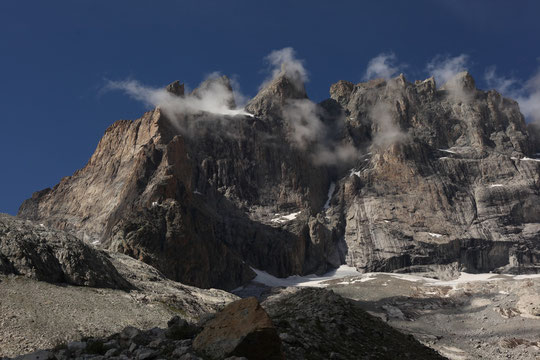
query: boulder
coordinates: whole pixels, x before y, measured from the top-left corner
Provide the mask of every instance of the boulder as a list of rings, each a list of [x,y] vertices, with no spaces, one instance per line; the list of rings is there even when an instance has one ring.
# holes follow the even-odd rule
[[[284,359],[281,341],[271,319],[260,305],[256,298],[251,297],[236,301],[228,305],[212,320],[207,323],[202,331],[195,339],[193,345],[195,350],[212,359],[222,359],[232,356],[245,357],[251,360],[257,360]]]

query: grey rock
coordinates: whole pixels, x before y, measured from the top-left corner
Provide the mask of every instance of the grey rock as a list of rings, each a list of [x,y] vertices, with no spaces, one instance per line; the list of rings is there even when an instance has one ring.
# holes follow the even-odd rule
[[[106,253],[93,248],[67,233],[13,217],[6,214],[0,214],[0,273],[22,275],[36,279],[56,283],[62,282],[76,285],[128,289],[134,288],[122,277],[111,263]]]
[[[86,349],[87,345],[87,342],[79,341],[75,341],[73,342],[69,342],[67,345],[68,350],[71,351],[77,352],[81,352]]]
[[[377,145],[376,140],[365,149],[366,155],[350,174],[340,178],[334,208],[344,215],[345,222],[336,223],[338,233],[343,233],[346,262],[362,271],[433,271],[429,265],[458,263],[458,269],[473,272],[501,271],[506,272],[534,272],[539,259],[538,238],[540,217],[538,183],[540,162],[517,160],[530,153],[532,146],[522,116],[516,103],[493,91],[486,92],[476,89],[470,73],[460,73],[437,91],[432,79],[412,85],[402,78],[385,81],[373,81],[355,85],[339,83],[332,87],[331,95],[346,113],[351,139],[361,146],[366,136],[375,139],[384,138],[388,133],[373,115],[373,103],[388,104],[383,114],[401,136],[387,143]]]
[[[19,356],[14,359],[18,360],[45,360],[54,359],[54,355],[52,352],[44,350],[40,350],[29,354]]]
[[[179,357],[190,352],[191,348],[192,347],[184,346],[180,346],[182,347],[178,347],[173,351],[172,355],[176,357]]]
[[[103,355],[107,358],[112,357],[118,355],[119,351],[119,350],[115,348],[110,348],[112,349],[107,350],[105,354]]]
[[[174,81],[166,87],[166,90],[170,93],[177,96],[181,97],[184,96],[184,86],[183,82],[182,84],[178,81]]]
[[[108,341],[103,344],[104,349],[108,350],[111,349],[117,348],[119,345],[117,340],[111,339],[113,340]]]
[[[142,348],[139,352],[138,350],[137,359],[140,360],[147,360],[156,358],[158,354],[155,350]]]
[[[192,353],[187,353],[189,354],[185,354],[180,357],[180,360],[202,360],[201,358],[197,356]]]
[[[128,340],[132,340],[141,334],[141,332],[140,330],[136,328],[131,326],[127,326],[122,330],[120,334],[120,338]]]

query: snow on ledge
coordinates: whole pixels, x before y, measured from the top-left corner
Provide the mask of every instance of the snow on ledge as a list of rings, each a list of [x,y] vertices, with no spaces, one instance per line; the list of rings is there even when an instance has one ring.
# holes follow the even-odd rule
[[[491,188],[498,187],[502,187],[505,185],[501,184],[493,184],[488,186]]]
[[[356,171],[355,171],[354,167],[353,170],[352,168],[349,176],[352,177],[353,175],[357,175],[355,176],[360,177],[361,172],[360,170]]]
[[[351,276],[357,276],[361,274],[355,268],[345,265],[341,265],[340,267],[329,272],[321,276],[318,276],[314,274],[304,276],[296,275],[290,276],[286,278],[278,278],[264,271],[253,268],[252,269],[257,275],[253,281],[272,287],[288,287],[292,286],[303,287],[323,287],[327,285],[321,283],[329,280],[338,279]]]
[[[457,152],[447,149],[437,149],[440,151],[449,153],[453,154],[457,154]]]
[[[442,234],[428,232],[429,235],[433,237],[439,238],[443,236]]]
[[[531,161],[540,162],[540,159],[535,159],[527,157],[519,158],[515,157],[511,157],[512,160],[527,161]]]
[[[270,220],[273,222],[278,223],[283,223],[296,219],[297,217],[302,211],[299,211],[297,212],[286,215],[283,215],[275,214],[279,216]]]
[[[333,182],[332,182],[329,187],[328,193],[328,197],[326,202],[323,208],[325,210],[327,210],[330,206],[330,202],[335,190],[336,186],[337,185]]]
[[[448,281],[430,278],[412,274],[402,273],[373,272],[369,273],[360,273],[353,267],[343,265],[338,268],[333,270],[322,276],[312,275],[302,276],[296,275],[285,278],[278,278],[263,271],[253,268],[252,269],[257,275],[253,281],[272,287],[325,287],[329,285],[327,281],[331,280],[344,279],[342,281],[331,285],[348,285],[376,280],[380,276],[389,276],[395,279],[412,282],[423,283],[429,286],[449,286],[456,289],[459,285],[476,282],[486,282],[504,280],[513,280],[540,279],[540,274],[520,275],[516,275],[489,273],[472,274],[461,272],[459,278]]]

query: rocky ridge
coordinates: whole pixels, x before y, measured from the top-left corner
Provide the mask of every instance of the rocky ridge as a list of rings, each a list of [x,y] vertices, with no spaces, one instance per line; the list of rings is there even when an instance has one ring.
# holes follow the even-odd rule
[[[171,279],[198,286],[231,289],[253,278],[252,266],[277,276],[322,273],[345,262],[362,271],[439,271],[440,266],[470,271],[537,272],[539,261],[540,215],[539,205],[540,163],[532,154],[535,146],[516,103],[494,91],[479,91],[469,73],[462,73],[438,89],[433,79],[411,83],[402,76],[388,80],[376,80],[357,84],[341,81],[331,86],[329,99],[317,105],[309,103],[303,85],[283,73],[263,89],[245,108],[254,116],[175,113],[161,107],[147,113],[139,120],[115,122],[107,131],[87,165],[52,188],[36,193],[20,207],[19,216],[72,232],[80,238],[129,255],[153,265]],[[314,124],[328,133],[328,149],[355,149],[345,158],[338,158],[332,163],[316,161],[322,134],[298,142],[298,129],[311,131]],[[178,96],[183,96],[179,85],[169,89]],[[213,80],[228,83],[226,77]],[[308,109],[311,113],[290,113]]]
[[[5,214],[0,214],[0,274],[24,275],[33,279],[57,283],[65,283],[75,285],[129,290],[133,286],[120,275],[105,252],[94,248],[66,232],[52,229],[26,221],[15,218]]]

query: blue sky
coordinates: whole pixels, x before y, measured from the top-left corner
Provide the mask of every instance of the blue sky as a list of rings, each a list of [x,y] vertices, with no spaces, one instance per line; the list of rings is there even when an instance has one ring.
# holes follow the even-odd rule
[[[436,55],[452,57],[466,55],[466,65],[481,88],[490,87],[483,78],[487,69],[495,65],[498,76],[515,79],[516,89],[538,71],[540,52],[540,1],[475,0],[343,1],[120,1],[79,0],[49,1],[1,0],[0,5],[0,102],[2,110],[1,150],[0,211],[15,214],[21,202],[37,190],[52,186],[86,164],[106,128],[117,119],[137,119],[147,107],[119,91],[104,91],[107,82],[134,79],[146,85],[157,87],[178,79],[193,88],[208,74],[215,71],[236,77],[244,94],[254,97],[260,84],[268,75],[268,67],[263,58],[274,50],[292,46],[309,73],[308,93],[315,102],[325,99],[331,84],[341,79],[358,82],[363,80],[369,61],[382,53],[395,55],[394,63],[412,81],[429,77],[426,66]]]

